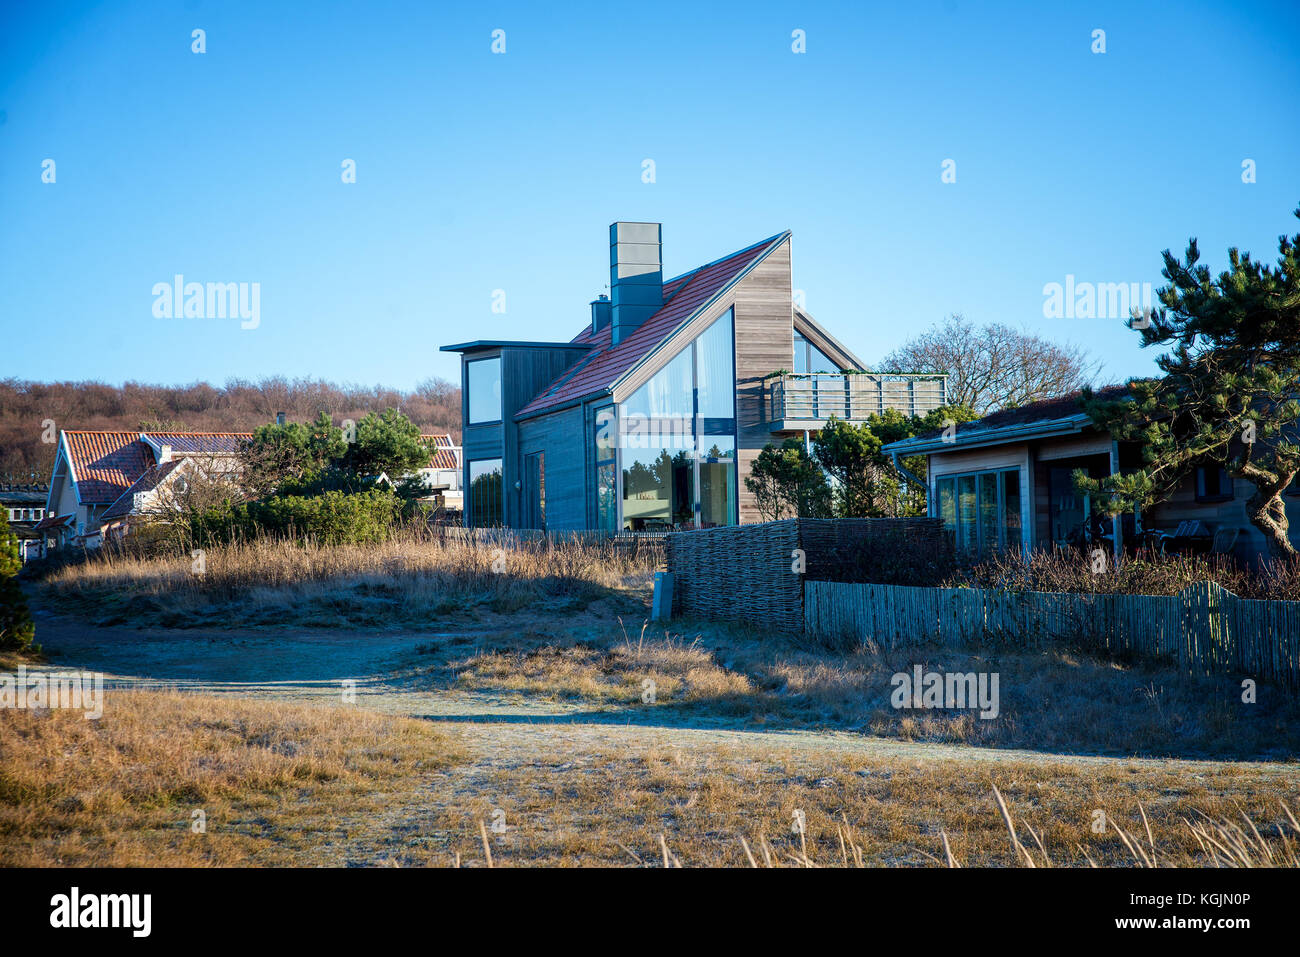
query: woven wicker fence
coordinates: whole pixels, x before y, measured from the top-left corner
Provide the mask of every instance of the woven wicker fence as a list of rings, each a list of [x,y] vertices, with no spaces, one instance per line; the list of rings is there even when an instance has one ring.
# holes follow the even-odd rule
[[[839,552],[848,545],[869,542],[873,536],[889,536],[890,548],[907,547],[934,551],[950,547],[940,519],[904,518],[900,519],[851,519],[829,520],[800,519],[670,533],[667,546],[667,569],[674,574],[674,612],[694,617],[748,622],[798,632],[804,629],[804,578],[831,576]]]
[[[640,557],[654,558],[661,563],[668,533],[589,531],[553,531],[506,528],[502,527],[470,528],[455,526],[434,526],[430,532],[436,539],[512,548],[535,546],[576,544],[594,547],[608,547]]]
[[[1263,601],[1240,599],[1218,585],[1203,581],[1171,597],[1134,595],[1013,592],[965,588],[956,589],[846,583],[808,580],[805,584],[805,627],[810,636],[827,641],[870,640],[884,648],[921,642],[936,642],[953,646],[993,640],[1018,648],[1039,647],[1048,643],[1167,659],[1189,674],[1243,673],[1300,689],[1300,601]]]

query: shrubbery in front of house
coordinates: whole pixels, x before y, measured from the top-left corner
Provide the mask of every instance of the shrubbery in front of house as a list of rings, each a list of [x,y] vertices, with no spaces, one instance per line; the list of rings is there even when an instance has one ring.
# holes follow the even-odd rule
[[[897,472],[890,457],[880,451],[885,444],[944,428],[948,422],[966,422],[975,417],[971,409],[964,406],[944,406],[921,416],[908,416],[891,408],[862,422],[847,422],[832,415],[826,426],[812,436],[810,450],[798,439],[788,438],[779,446],[769,443],[754,460],[745,482],[764,521],[789,517],[814,518],[893,517],[926,514],[925,489]],[[904,459],[904,467],[923,482],[928,461],[924,455]]]
[[[285,495],[249,502],[233,503],[194,514],[189,521],[194,545],[226,544],[256,539],[260,537],[309,539],[323,545],[380,543],[390,538],[399,524],[403,502],[388,489],[371,489],[361,492],[328,491],[312,496]]]
[[[1253,569],[1226,555],[1158,555],[1142,552],[1115,563],[1108,559],[1106,571],[1094,572],[1088,556],[1080,552],[1035,550],[1028,558],[1017,552],[996,553],[974,563],[962,565],[942,584],[946,587],[972,587],[1020,591],[1171,596],[1198,582],[1212,581],[1242,599],[1300,601],[1300,558],[1276,558],[1263,561]]]
[[[135,537],[146,553],[151,542],[174,543],[186,548],[264,539],[310,540],[322,545],[367,544],[389,540],[403,517],[419,513],[417,498],[425,490],[421,479],[413,474],[428,462],[430,449],[415,425],[395,408],[370,414],[347,433],[324,412],[313,422],[260,426],[240,450],[241,472],[238,484],[248,499],[240,501],[230,494],[223,502],[182,509],[165,523],[165,533],[150,536],[143,527]],[[386,485],[379,476],[390,477]]]
[[[920,587],[977,588],[1005,591],[1172,596],[1199,582],[1212,581],[1242,599],[1300,601],[1300,559],[1281,558],[1264,561],[1252,568],[1226,555],[1128,555],[1118,564],[1108,559],[1106,571],[1094,572],[1091,558],[1083,552],[1036,550],[1026,557],[1018,551],[998,552],[975,560],[917,543],[900,530],[885,530],[836,550],[827,568],[818,570],[818,576],[838,581]]]

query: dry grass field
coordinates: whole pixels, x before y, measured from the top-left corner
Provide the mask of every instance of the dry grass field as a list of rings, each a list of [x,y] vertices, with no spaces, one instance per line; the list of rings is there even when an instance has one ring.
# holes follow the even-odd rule
[[[494,729],[452,728],[337,706],[300,706],[155,692],[112,692],[103,719],[93,723],[72,712],[0,711],[0,866],[340,865],[465,866],[497,865],[744,866],[771,866],[992,865],[1296,865],[1297,826],[1283,796],[1295,788],[1261,766],[1196,766],[1194,774],[1139,761],[1087,766],[1008,760],[973,766],[957,760],[881,760],[801,754],[776,748],[677,747],[649,739],[603,750],[580,749],[560,736],[548,745],[501,743]],[[194,833],[194,811],[205,812],[205,832]],[[1098,811],[1109,822],[1097,832]]]
[[[0,866],[80,866],[225,865],[311,863],[318,847],[351,828],[350,821],[382,815],[390,800],[409,793],[415,782],[462,759],[447,734],[427,723],[359,711],[149,692],[114,692],[101,719],[91,722],[74,710],[0,710]],[[205,814],[206,833],[194,833],[195,810]]]
[[[190,554],[142,557],[105,551],[84,562],[53,571],[38,585],[41,596],[100,624],[154,624],[171,629],[236,621],[249,626],[294,624],[302,627],[356,629],[423,623],[437,619],[473,617],[478,611],[511,612],[543,605],[562,612],[582,609],[594,600],[622,598],[644,590],[653,575],[653,561],[612,547],[580,544],[511,548],[406,534],[374,546],[322,546],[281,541],[261,541],[205,550],[199,573]]]
[[[995,647],[825,650],[791,636],[700,621],[643,627],[651,566],[617,552],[573,546],[544,550],[400,541],[365,549],[262,545],[208,551],[204,575],[194,577],[188,560],[110,556],[58,571],[32,589],[53,663],[106,670],[119,676],[98,722],[72,712],[0,710],[0,865],[276,865],[515,866],[1045,866],[1296,866],[1300,715],[1294,699],[1266,685],[1249,705],[1232,679],[1189,679],[1159,665],[1102,660],[1061,649],[1030,653]],[[990,721],[960,710],[899,711],[890,706],[891,676],[920,664],[928,670],[998,673],[1001,712]],[[341,677],[365,678],[357,705],[338,702]],[[207,816],[204,834],[191,829],[196,809]],[[142,622],[142,631],[87,622]]]
[[[1294,761],[1300,752],[1300,705],[1279,689],[1263,687],[1255,703],[1243,703],[1240,684],[1232,679],[1192,679],[1164,666],[1106,661],[1062,649],[1030,652],[992,648],[961,650],[923,646],[882,651],[865,645],[847,653],[804,647],[782,636],[704,622],[674,623],[671,631],[648,626],[629,632],[618,626],[572,638],[565,622],[533,623],[528,629],[496,633],[476,651],[436,645],[427,649],[432,680],[475,691],[504,691],[551,700],[582,702],[634,720],[695,724],[724,721],[747,727],[832,728],[900,739],[1072,753]],[[892,675],[910,672],[918,663],[928,671],[999,674],[1000,714],[985,720],[971,710],[897,710],[891,706]],[[645,702],[648,681],[653,683],[653,704]]]

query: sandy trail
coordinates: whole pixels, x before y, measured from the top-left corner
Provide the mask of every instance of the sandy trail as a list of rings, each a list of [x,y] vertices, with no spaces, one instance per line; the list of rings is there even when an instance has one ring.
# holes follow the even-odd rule
[[[683,717],[667,709],[595,710],[586,704],[546,701],[519,695],[472,692],[433,686],[421,647],[456,641],[468,648],[491,632],[466,629],[364,633],[353,632],[220,630],[142,630],[84,625],[46,612],[40,613],[40,638],[51,663],[39,667],[53,671],[79,668],[104,673],[106,688],[171,689],[199,693],[312,704],[341,704],[345,681],[355,682],[356,707],[454,724],[478,757],[492,764],[510,764],[621,749],[723,747],[757,755],[774,750],[915,762],[944,761],[987,763],[1026,762],[1056,765],[1152,765],[1196,775],[1229,767],[1300,780],[1300,766],[1271,762],[1233,762],[1078,755],[905,741],[846,732],[742,728],[735,722]]]

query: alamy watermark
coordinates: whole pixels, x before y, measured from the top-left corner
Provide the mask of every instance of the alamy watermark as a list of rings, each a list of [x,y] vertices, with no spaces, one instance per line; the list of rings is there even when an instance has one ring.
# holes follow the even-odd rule
[[[1153,309],[1152,283],[1108,283],[1078,282],[1073,274],[1067,274],[1064,284],[1051,281],[1043,286],[1043,318],[1118,319],[1138,318],[1150,314]]]
[[[176,274],[171,282],[158,282],[151,288],[154,299],[152,310],[156,318],[187,318],[210,319],[239,318],[241,329],[256,329],[260,324],[260,282],[199,283],[185,281],[183,274]]]
[[[97,720],[103,716],[103,673],[94,672],[54,672],[38,671],[29,675],[25,666],[20,664],[16,674],[0,674],[0,708],[31,709],[57,709],[84,710],[86,720]]]
[[[979,716],[984,719],[995,719],[1000,712],[999,673],[947,673],[939,671],[926,672],[920,664],[914,666],[912,672],[896,672],[891,679],[891,705],[896,709],[928,709],[979,710]]]

